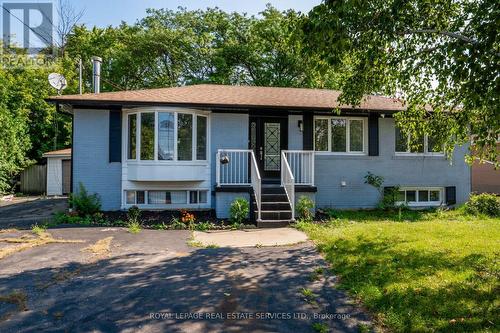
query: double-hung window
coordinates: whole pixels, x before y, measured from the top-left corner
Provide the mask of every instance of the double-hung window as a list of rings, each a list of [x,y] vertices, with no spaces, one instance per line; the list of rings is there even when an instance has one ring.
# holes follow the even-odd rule
[[[414,138],[409,135],[405,135],[396,125],[395,132],[395,150],[396,154],[406,155],[406,154],[429,155],[436,155],[440,156],[443,155],[443,147],[437,144],[435,139],[431,136],[426,135]]]
[[[164,111],[145,111],[129,114],[128,117],[128,139],[127,156],[129,160],[154,161],[207,161],[208,119],[206,115],[192,113]]]
[[[314,147],[316,152],[329,152],[343,154],[364,154],[366,150],[365,144],[366,122],[365,118],[328,117],[316,117],[314,123]]]

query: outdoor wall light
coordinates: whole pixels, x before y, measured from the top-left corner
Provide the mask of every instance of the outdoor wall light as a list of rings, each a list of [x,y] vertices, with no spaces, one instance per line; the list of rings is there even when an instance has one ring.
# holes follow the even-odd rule
[[[223,165],[228,164],[230,161],[229,156],[225,155],[227,156],[222,156],[220,160],[220,163]]]
[[[346,187],[347,186],[347,182],[345,181],[341,181],[341,185],[342,187]]]
[[[303,122],[302,120],[298,120],[298,125],[300,132],[303,132]]]

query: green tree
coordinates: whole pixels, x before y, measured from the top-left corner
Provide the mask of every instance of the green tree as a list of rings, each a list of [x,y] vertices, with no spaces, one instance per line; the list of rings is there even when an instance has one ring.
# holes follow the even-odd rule
[[[397,114],[397,120],[404,132],[412,134],[416,137],[422,134],[439,135],[449,154],[456,144],[463,144],[473,137],[478,157],[497,162],[496,142],[500,134],[500,110],[499,106],[500,78],[499,2],[494,0],[470,1],[466,0],[404,1],[395,0],[341,1],[327,0],[312,10],[304,24],[305,38],[308,53],[319,56],[339,70],[346,68],[347,75],[343,81],[341,101],[358,105],[364,93],[379,93],[402,98],[406,103],[407,111]],[[352,61],[346,64],[346,55]]]
[[[2,54],[2,65],[0,69],[0,125],[0,177],[0,192],[9,191],[12,187],[14,177],[24,168],[35,161],[40,160],[43,153],[50,150],[62,148],[68,146],[71,130],[70,117],[58,114],[54,106],[46,103],[44,99],[55,92],[48,83],[47,77],[50,72],[58,72],[62,69],[59,62],[47,62],[46,58],[39,57],[35,58],[25,55],[20,52],[7,53]]]
[[[155,88],[204,83],[240,84],[268,86],[323,87],[333,88],[338,87],[339,77],[328,64],[317,56],[304,55],[302,51],[303,45],[303,32],[300,24],[305,18],[303,14],[291,10],[280,12],[269,5],[261,14],[262,18],[236,13],[227,13],[217,8],[192,11],[180,8],[176,11],[168,10],[148,10],[147,16],[133,25],[123,24],[115,28],[88,28],[84,26],[75,27],[73,34],[69,36],[65,51],[66,55],[75,62],[79,59],[83,59],[85,68],[85,87],[88,92],[91,84],[91,70],[90,59],[94,54],[103,57],[102,91],[126,89]]]

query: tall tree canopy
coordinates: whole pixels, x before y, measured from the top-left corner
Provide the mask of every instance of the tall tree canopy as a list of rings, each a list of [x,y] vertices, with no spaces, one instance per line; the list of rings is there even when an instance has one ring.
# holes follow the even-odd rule
[[[500,107],[499,103],[500,87],[500,2],[496,0],[436,0],[432,1],[414,0],[405,1],[397,0],[326,0],[310,12],[304,26],[308,53],[317,55],[340,70],[346,67],[348,76],[342,83],[342,98],[345,103],[357,104],[365,93],[379,93],[400,97],[407,103],[408,110],[397,115],[397,120],[404,131],[415,136],[425,133],[440,135],[449,153],[455,144],[463,144],[473,137],[477,157],[497,162],[496,143],[500,136]],[[351,62],[346,63],[346,55]]]
[[[241,84],[251,85],[337,88],[341,77],[324,61],[318,56],[307,55],[302,52],[304,38],[301,24],[305,18],[304,14],[291,10],[281,12],[268,5],[259,16],[225,12],[217,8],[191,11],[181,8],[177,10],[148,10],[146,17],[131,25],[124,23],[117,27],[97,28],[74,24],[80,14],[67,9],[65,26],[58,30],[60,38],[56,60],[34,66],[23,66],[23,61],[0,67],[0,120],[3,126],[0,130],[0,193],[9,188],[8,180],[30,163],[40,160],[43,152],[70,144],[70,119],[56,112],[54,107],[45,103],[44,99],[55,92],[47,83],[47,74],[53,71],[63,73],[70,83],[64,93],[77,93],[78,60],[82,59],[84,66],[84,92],[90,92],[92,79],[91,56],[99,56],[103,58],[101,91],[109,91],[164,87],[202,83]],[[5,57],[26,60],[26,56],[10,53],[4,51]]]
[[[94,54],[104,58],[102,91],[163,87],[201,83],[241,84],[270,86],[319,87],[338,88],[339,77],[318,56],[312,57],[303,53],[303,32],[300,25],[306,16],[291,9],[282,13],[269,5],[258,17],[235,13],[227,13],[217,8],[213,9],[191,11],[181,8],[177,11],[167,10],[148,10],[148,15],[133,25],[123,24],[115,28],[88,28],[84,26],[75,27],[73,34],[69,36],[65,48],[66,56],[75,60],[82,57],[87,65],[85,73],[87,92],[90,87],[91,69],[89,60]]]
[[[47,77],[50,72],[63,70],[59,62],[50,63],[21,54],[7,54],[2,55],[2,64],[0,71],[0,193],[10,190],[12,177],[32,162],[40,159],[42,154],[46,151],[63,147],[69,145],[70,118],[61,114],[57,114],[55,108],[44,101],[53,91],[47,82]],[[67,76],[71,78],[71,72]]]

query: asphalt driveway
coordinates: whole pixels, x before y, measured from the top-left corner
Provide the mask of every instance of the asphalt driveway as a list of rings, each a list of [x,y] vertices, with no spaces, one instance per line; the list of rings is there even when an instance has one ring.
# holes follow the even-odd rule
[[[42,223],[47,220],[51,219],[56,212],[67,210],[67,198],[63,197],[47,197],[23,197],[17,198],[17,197],[10,201],[0,201],[0,229],[10,228],[29,229],[33,224]]]
[[[320,323],[332,332],[356,332],[368,322],[368,317],[345,295],[334,288],[335,278],[327,273],[313,274],[326,265],[311,243],[282,247],[224,248],[197,248],[186,245],[192,234],[187,231],[162,231],[144,230],[137,234],[131,234],[120,228],[61,228],[47,230],[53,239],[83,242],[77,243],[53,243],[35,247],[0,258],[0,332],[62,331],[91,332],[313,332],[313,323]],[[31,239],[30,231],[4,231],[0,238]],[[19,302],[8,301],[8,295],[21,295]]]

